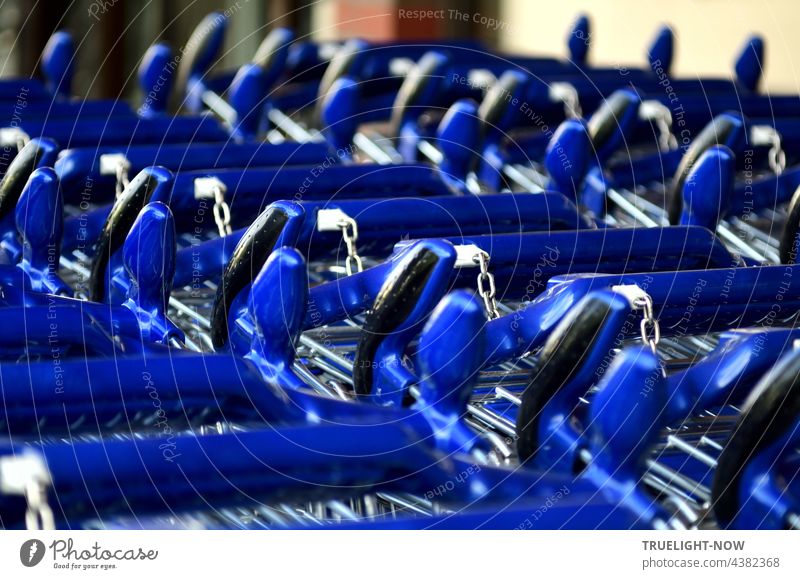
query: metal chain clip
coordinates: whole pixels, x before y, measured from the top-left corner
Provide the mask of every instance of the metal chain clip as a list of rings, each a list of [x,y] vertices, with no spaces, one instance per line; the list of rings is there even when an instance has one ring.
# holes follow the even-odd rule
[[[20,455],[7,456],[0,458],[0,492],[6,494],[23,495],[27,504],[25,515],[26,528],[30,530],[55,530],[55,518],[47,499],[47,492],[52,483],[50,474],[44,461],[39,455],[32,453],[24,453]]]
[[[493,275],[489,270],[490,258],[489,254],[485,251],[480,251],[473,258],[475,262],[480,268],[480,272],[477,277],[477,284],[478,292],[483,300],[487,314],[490,319],[495,319],[501,317],[497,307],[495,279]]]
[[[651,100],[646,100],[641,103],[640,110],[640,117],[645,120],[653,121],[659,133],[658,136],[659,149],[663,152],[667,152],[678,148],[678,141],[672,131],[673,123],[673,119],[670,109],[665,105],[659,101]]]
[[[768,157],[770,169],[777,175],[782,174],[786,166],[786,154],[782,147],[782,139],[780,134],[774,127],[766,125],[758,125],[751,128],[751,138],[752,144],[756,146],[763,145],[770,145],[770,149],[768,153]]]
[[[112,154],[104,154],[100,156],[100,174],[104,175],[113,174],[116,178],[116,198],[119,198],[129,183],[129,172],[131,167],[131,163],[124,154],[118,153]]]
[[[195,179],[195,189],[194,193],[196,199],[205,198],[214,198],[213,215],[220,237],[224,237],[232,233],[230,208],[224,198],[227,189],[224,183],[215,177],[209,177]]]
[[[577,90],[573,85],[567,82],[555,82],[550,84],[550,98],[554,101],[561,101],[564,106],[565,117],[573,119],[582,118],[583,114]]]
[[[642,310],[643,316],[640,325],[641,338],[644,344],[649,346],[653,353],[657,355],[657,347],[661,337],[660,326],[653,314],[653,302],[651,296],[644,292],[643,295],[634,300],[634,306]]]
[[[357,251],[358,229],[356,221],[340,209],[323,209],[318,211],[317,216],[317,227],[318,231],[331,231],[340,230],[347,250],[347,256],[345,262],[345,268],[348,276],[354,273],[363,271],[363,262]]]

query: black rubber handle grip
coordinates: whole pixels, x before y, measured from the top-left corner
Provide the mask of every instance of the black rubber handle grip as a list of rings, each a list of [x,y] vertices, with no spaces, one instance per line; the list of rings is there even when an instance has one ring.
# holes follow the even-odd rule
[[[44,152],[43,148],[35,141],[29,141],[11,162],[0,184],[0,221],[14,211],[26,184]]]
[[[285,60],[287,42],[292,36],[288,30],[278,28],[271,31],[260,44],[252,60],[253,63],[265,70],[269,70],[273,68],[278,58]]]
[[[800,186],[795,191],[790,201],[788,209],[788,213],[783,233],[780,241],[779,252],[781,263],[789,265],[796,263],[797,253],[798,249],[797,244],[800,231]]]
[[[732,522],[740,508],[739,492],[743,474],[749,461],[762,450],[796,425],[800,412],[800,350],[794,350],[780,365],[780,371],[772,371],[759,382],[743,405],[739,419],[719,458],[714,474],[712,489],[712,499],[713,511],[720,526],[724,528]]]
[[[107,219],[96,243],[89,285],[90,300],[101,303],[105,298],[105,290],[106,272],[108,264],[112,255],[121,248],[129,232],[140,212],[149,201],[156,187],[160,182],[156,176],[147,171],[142,171],[129,183],[121,195],[116,201]]]
[[[223,27],[223,33],[226,19],[221,12],[214,12],[205,16],[193,31],[182,52],[182,58],[178,66],[175,85],[175,97],[181,99],[185,97],[190,77],[200,69],[204,72],[213,62],[222,45],[223,35],[217,28]]]
[[[690,146],[683,156],[667,193],[667,206],[669,222],[674,225],[679,224],[683,208],[683,190],[686,180],[694,165],[704,152],[714,146],[721,144],[729,146],[728,140],[732,132],[739,127],[731,116],[723,115],[713,119],[692,142]]]
[[[523,462],[533,457],[539,449],[538,423],[541,412],[546,404],[577,374],[595,345],[600,329],[608,318],[612,310],[611,304],[607,300],[590,296],[580,302],[576,307],[554,330],[547,339],[536,359],[535,366],[531,373],[531,378],[522,396],[516,424],[518,456]]]
[[[355,393],[362,396],[371,395],[373,380],[373,363],[378,349],[385,338],[395,332],[413,311],[434,269],[441,258],[434,252],[424,246],[409,260],[398,276],[392,276],[382,287],[376,298],[372,308],[367,312],[357,348],[354,363],[353,378]]]
[[[639,107],[640,101],[637,95],[627,90],[621,90],[615,92],[603,101],[599,109],[592,115],[587,124],[589,135],[595,150],[599,150],[605,146],[619,126],[619,120],[624,117],[627,110],[632,107]]]
[[[349,74],[357,58],[363,47],[360,42],[351,40],[347,42],[338,49],[333,57],[328,64],[323,74],[318,88],[317,111],[317,116],[319,116],[319,107],[335,82],[340,78]]]
[[[440,79],[443,72],[441,70],[446,63],[446,59],[440,53],[428,52],[423,55],[406,78],[398,91],[393,106],[390,123],[390,130],[392,135],[398,135],[404,116],[410,108],[419,105],[418,101],[428,86]]]
[[[288,215],[279,207],[269,206],[247,230],[235,248],[225,269],[214,298],[211,314],[211,334],[212,342],[215,347],[222,347],[228,339],[228,316],[234,299],[259,273],[274,249],[288,220]]]
[[[484,124],[484,133],[486,130],[485,126],[492,127],[497,126],[501,118],[509,105],[509,96],[517,93],[519,87],[524,81],[522,77],[512,71],[507,71],[500,76],[495,83],[491,86],[481,102],[478,111],[478,116]]]

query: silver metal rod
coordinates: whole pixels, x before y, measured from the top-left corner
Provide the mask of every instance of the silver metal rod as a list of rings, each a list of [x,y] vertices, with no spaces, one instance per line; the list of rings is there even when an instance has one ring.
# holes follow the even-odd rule
[[[522,402],[520,397],[517,396],[510,392],[505,388],[501,386],[496,386],[495,390],[499,398],[506,400],[517,406],[520,406]]]
[[[353,397],[350,393],[343,388],[341,384],[334,380],[328,380],[326,383],[333,389],[336,394],[338,398],[343,399],[341,400],[351,401]]]
[[[315,340],[303,334],[299,337],[299,342],[303,345],[316,352],[323,354],[352,373],[354,368],[353,362],[341,356],[334,351]]]
[[[701,439],[701,443],[712,447],[713,448],[718,451],[722,451],[723,450],[723,446],[719,444],[715,441],[711,439],[706,436],[702,436]]]
[[[614,202],[618,207],[647,227],[657,227],[661,224],[651,218],[622,195],[614,189],[608,189],[607,194],[608,198]]]
[[[717,234],[725,241],[736,248],[741,253],[753,259],[761,261],[765,259],[765,256],[760,254],[751,248],[752,247],[742,240],[730,230],[726,224],[720,223],[717,227]]]
[[[201,99],[207,107],[224,121],[229,127],[233,127],[237,121],[238,115],[235,109],[214,91],[206,90],[201,95]]]
[[[170,306],[182,314],[196,321],[205,329],[210,329],[211,327],[210,319],[203,316],[176,298],[170,297],[168,302]]]
[[[515,427],[511,422],[504,418],[496,415],[479,406],[469,405],[467,408],[467,412],[489,424],[498,430],[502,433],[512,437],[516,435]]]
[[[321,525],[320,522],[315,520],[306,513],[301,510],[293,508],[293,507],[285,503],[281,503],[279,506],[282,512],[283,512],[298,524],[300,525],[304,525],[311,520]]]
[[[506,176],[519,186],[526,192],[536,193],[544,191],[544,181],[537,183],[527,176],[521,169],[514,165],[507,165],[502,169]]]
[[[353,379],[351,375],[348,375],[327,362],[323,359],[317,356],[308,356],[308,363],[313,365],[336,379],[353,387]]]
[[[389,165],[397,162],[397,159],[387,152],[372,139],[362,132],[358,131],[353,138],[353,143],[374,162],[381,165]]]
[[[359,518],[350,508],[340,501],[337,500],[327,501],[326,505],[331,511],[339,515],[343,519],[351,521],[358,521]]]
[[[293,363],[292,367],[308,385],[318,392],[332,398],[338,398],[335,392],[327,385],[322,382],[302,364],[297,361]]]
[[[436,165],[440,165],[443,160],[443,154],[434,146],[428,141],[423,139],[418,142],[418,149],[422,155],[429,159],[432,163]]]
[[[281,134],[278,130],[274,129],[267,132],[266,136],[266,140],[270,143],[274,144],[278,144],[285,143],[286,139],[283,134]]]
[[[269,120],[273,123],[282,131],[294,140],[301,143],[310,142],[323,142],[325,138],[317,131],[307,129],[279,110],[272,108],[267,114]]]
[[[668,467],[651,459],[646,462],[648,469],[654,472],[666,480],[669,484],[673,484],[680,488],[682,488],[691,494],[696,496],[704,501],[709,501],[711,497],[710,490],[702,484],[687,477]]]
[[[667,444],[682,451],[708,466],[714,468],[717,466],[717,461],[707,454],[701,451],[695,447],[674,435],[670,435],[667,439]]]
[[[91,274],[90,270],[84,267],[77,262],[69,259],[64,256],[61,256],[59,262],[60,266],[73,272],[81,276],[84,280],[88,280],[90,278]]]
[[[428,516],[431,514],[430,509],[427,509],[420,505],[418,499],[405,494],[387,493],[382,492],[377,494],[378,497],[393,504],[418,514]]]

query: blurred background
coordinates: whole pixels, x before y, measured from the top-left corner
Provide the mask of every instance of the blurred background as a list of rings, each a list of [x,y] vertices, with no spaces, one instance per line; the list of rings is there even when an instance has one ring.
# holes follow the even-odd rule
[[[767,39],[765,88],[774,91],[800,91],[800,65],[794,55],[800,52],[800,7],[797,0],[561,0],[323,0],[312,2],[304,0],[5,0],[0,5],[0,75],[24,77],[36,72],[41,51],[53,30],[64,29],[71,31],[79,48],[74,92],[95,97],[137,97],[135,70],[148,45],[160,39],[179,50],[203,16],[214,10],[223,10],[228,21],[227,46],[219,67],[235,67],[250,59],[267,32],[274,26],[291,26],[299,35],[322,40],[357,36],[372,40],[449,38],[465,37],[481,40],[498,49],[528,54],[565,55],[565,36],[579,12],[592,17],[593,31],[588,41],[592,63],[610,65],[643,64],[646,47],[661,23],[671,24],[677,36],[676,75],[728,75],[732,69],[732,57],[750,32],[761,33]],[[421,16],[416,10],[430,11]]]

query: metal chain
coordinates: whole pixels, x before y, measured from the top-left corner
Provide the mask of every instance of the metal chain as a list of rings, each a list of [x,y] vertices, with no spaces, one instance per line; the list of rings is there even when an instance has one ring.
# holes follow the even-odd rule
[[[552,84],[551,89],[555,91],[554,97],[563,102],[565,116],[572,119],[581,118],[583,114],[577,90],[574,86],[566,82],[561,82]]]
[[[129,178],[130,162],[123,157],[120,157],[115,169],[116,179],[116,197],[119,198],[122,194],[129,183]]]
[[[17,137],[17,147],[18,151],[22,151],[22,150],[28,143],[30,139],[29,139],[28,135],[23,132],[20,132]]]
[[[215,185],[213,189],[215,204],[213,208],[213,214],[220,236],[224,237],[232,233],[230,209],[224,198],[224,192],[222,187]]]
[[[649,346],[653,353],[657,355],[657,347],[661,337],[660,326],[653,314],[653,302],[650,294],[645,293],[634,301],[634,306],[642,310],[643,316],[640,325],[641,338],[644,344]]]
[[[771,133],[771,147],[768,154],[769,164],[772,171],[778,176],[782,174],[786,166],[786,154],[782,147],[781,136],[776,130]]]
[[[577,91],[573,89],[574,90],[566,92],[563,101],[564,102],[565,114],[567,118],[580,119],[583,115],[583,114]]]
[[[782,147],[782,139],[780,133],[773,127],[769,125],[756,125],[751,127],[750,138],[752,145],[757,146],[770,146],[768,157],[770,169],[777,175],[782,174],[786,166],[786,154]]]
[[[53,530],[56,528],[53,513],[47,501],[47,485],[39,480],[33,479],[28,484],[25,491],[25,495],[27,506],[25,515],[26,527],[29,530]]]
[[[643,120],[653,122],[658,132],[658,144],[660,152],[666,152],[677,149],[679,145],[677,139],[672,131],[673,125],[673,120],[671,110],[667,106],[660,102],[655,100],[646,100],[641,103],[639,113],[639,117]]]
[[[361,258],[358,254],[356,245],[358,238],[358,230],[356,221],[350,217],[343,217],[338,224],[341,229],[343,239],[347,249],[347,257],[345,263],[347,275],[352,275],[354,271],[359,272],[363,271],[363,263]]]
[[[678,148],[678,141],[672,131],[672,117],[670,112],[665,106],[663,113],[659,113],[655,119],[656,125],[659,131],[659,147],[662,152],[666,152],[674,150]]]
[[[0,147],[4,148],[14,146],[20,151],[27,145],[30,140],[29,135],[24,131],[18,127],[7,127],[5,128],[0,128]]]
[[[480,251],[474,258],[480,268],[480,272],[477,277],[477,286],[479,295],[482,297],[489,320],[501,317],[497,308],[496,297],[496,289],[494,276],[489,271],[490,256],[486,251]]]

